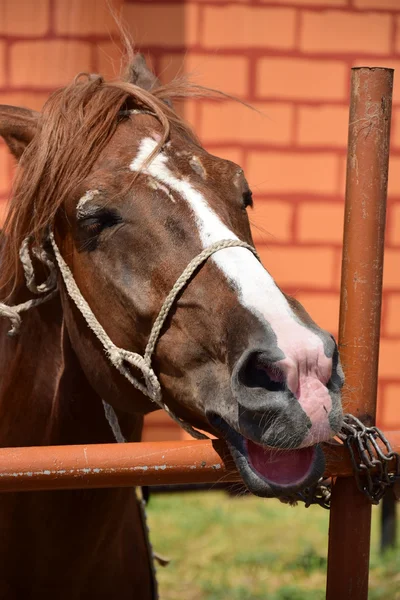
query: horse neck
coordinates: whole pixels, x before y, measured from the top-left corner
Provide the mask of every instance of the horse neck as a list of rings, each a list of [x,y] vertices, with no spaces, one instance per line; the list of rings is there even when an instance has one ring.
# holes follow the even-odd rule
[[[6,335],[10,325],[7,319],[0,319],[0,412],[0,446],[19,446],[114,442],[114,438],[105,416],[102,401],[87,381],[71,345],[64,322],[60,300],[57,296],[51,300],[24,313],[20,333],[12,339]],[[140,441],[143,419],[141,415],[118,414],[124,436],[133,441]],[[26,291],[22,288],[12,299],[16,303],[26,300]]]
[[[6,335],[11,326],[7,318],[0,319],[0,409],[1,413],[0,426],[0,446],[11,446],[40,445],[45,443],[45,435],[57,384],[62,367],[62,355],[60,347],[62,316],[59,300],[55,298],[49,302],[23,314],[20,332],[17,336],[11,338]],[[13,295],[12,301],[16,304],[27,299],[22,288]]]
[[[0,526],[2,533],[0,541],[0,597],[15,600],[24,597],[34,600],[91,600],[95,598],[113,598],[116,591],[121,600],[130,600],[134,589],[141,600],[154,600],[156,586],[153,575],[147,533],[134,488],[78,490],[0,494]],[[47,303],[24,314],[20,335],[15,338],[7,337],[8,321],[0,319],[0,446],[17,446],[114,442],[110,427],[106,421],[101,399],[89,385],[71,345],[64,323],[59,299],[55,298]],[[142,416],[130,416],[118,414],[124,436],[136,441],[140,439],[143,420]]]

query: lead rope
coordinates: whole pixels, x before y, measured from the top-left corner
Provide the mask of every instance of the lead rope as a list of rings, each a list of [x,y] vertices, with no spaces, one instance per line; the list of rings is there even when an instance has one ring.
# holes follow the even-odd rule
[[[154,551],[150,538],[150,529],[148,523],[146,508],[146,503],[143,496],[142,489],[140,486],[135,486],[134,489],[136,500],[138,504],[140,517],[143,529],[148,552],[150,559],[150,566],[153,582],[154,600],[159,600],[158,590],[156,562],[162,566],[167,566],[169,561]],[[115,439],[117,443],[126,443],[127,441],[122,432],[120,427],[118,418],[116,413],[112,406],[103,400],[102,401],[105,415],[113,433]]]

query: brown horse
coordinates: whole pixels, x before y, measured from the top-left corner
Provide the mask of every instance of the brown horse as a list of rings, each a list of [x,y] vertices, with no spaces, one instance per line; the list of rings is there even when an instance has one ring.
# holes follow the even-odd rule
[[[0,444],[7,447],[51,444],[110,443],[115,439],[104,412],[102,399],[114,408],[124,438],[139,442],[144,415],[164,405],[187,429],[197,428],[225,438],[247,488],[260,496],[289,495],[317,480],[325,469],[319,443],[332,437],[341,427],[340,389],[343,379],[334,338],[317,326],[298,303],[282,293],[254,254],[247,212],[253,200],[242,170],[234,163],[209,155],[173,110],[171,101],[191,91],[176,83],[161,88],[138,56],[127,80],[107,83],[100,77],[84,76],[51,96],[41,114],[22,108],[0,106],[0,132],[19,164],[11,205],[1,241],[1,316],[12,318],[14,337],[6,335],[11,326],[7,318],[0,319]],[[151,558],[140,508],[134,489],[112,489],[4,494],[0,497],[0,597],[8,600],[149,599],[156,596]],[[46,277],[51,259],[58,273],[58,289],[45,304],[32,303],[35,276],[43,281]],[[161,320],[158,313],[181,273],[180,288],[175,288]],[[19,257],[20,249],[29,285],[28,291]],[[144,352],[150,336],[153,347]]]

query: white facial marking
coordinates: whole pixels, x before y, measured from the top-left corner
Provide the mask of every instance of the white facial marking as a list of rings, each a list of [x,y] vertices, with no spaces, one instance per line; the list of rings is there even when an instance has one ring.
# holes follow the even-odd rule
[[[241,303],[258,317],[264,318],[272,328],[277,338],[277,344],[287,357],[278,363],[286,374],[289,387],[297,396],[306,413],[312,418],[312,414],[315,410],[314,404],[313,395],[309,393],[306,380],[310,374],[319,380],[329,379],[331,361],[326,357],[322,341],[314,332],[301,324],[294,314],[286,299],[270,275],[253,254],[244,248],[236,247],[223,249],[212,255],[210,259],[219,267],[229,281],[233,283]],[[160,153],[156,155],[148,165],[143,166],[146,160],[156,147],[156,143],[150,138],[144,138],[140,144],[138,153],[129,168],[134,172],[141,171],[151,176],[160,183],[182,196],[192,209],[203,247],[207,247],[216,242],[226,239],[238,239],[236,235],[225,225],[210,207],[201,193],[195,189],[187,179],[180,179],[167,167],[168,157]],[[321,393],[325,399],[325,405],[329,412],[331,405],[331,400],[326,388],[322,383]],[[321,417],[327,422],[325,411]]]
[[[289,318],[293,321],[293,313],[287,301],[270,275],[255,257],[247,249],[237,247],[224,249],[212,255],[211,259],[220,267],[229,280],[235,283],[240,295],[242,303],[267,317],[269,323]],[[155,179],[179,194],[187,201],[193,211],[200,236],[204,248],[223,239],[239,239],[236,235],[224,225],[216,213],[210,208],[202,194],[195,189],[187,179],[178,179],[169,169],[167,165],[168,159],[164,154],[159,154],[142,170]],[[138,154],[129,166],[132,171],[140,171],[147,158],[156,146],[151,138],[144,138],[141,143]],[[298,328],[304,333],[305,328],[298,324]],[[322,343],[313,333],[316,343]]]
[[[157,190],[155,191],[160,190],[165,193],[170,200],[174,203],[176,203],[176,201],[168,187],[161,183],[151,178],[149,182],[149,185],[150,189]]]
[[[85,216],[85,212],[84,207],[87,202],[92,200],[95,196],[100,194],[100,190],[89,190],[85,192],[85,193],[79,200],[77,204],[76,210],[77,212],[77,219],[81,219]]]
[[[206,179],[207,175],[206,171],[199,157],[195,155],[194,155],[190,158],[189,163],[193,170],[204,179]]]

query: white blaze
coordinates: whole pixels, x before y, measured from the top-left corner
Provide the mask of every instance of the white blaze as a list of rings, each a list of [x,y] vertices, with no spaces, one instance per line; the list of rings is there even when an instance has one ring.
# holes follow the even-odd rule
[[[245,248],[225,248],[212,255],[211,260],[215,262],[229,280],[234,283],[240,297],[240,301],[249,309],[255,310],[265,316],[269,322],[289,318],[293,321],[293,314],[287,301],[269,274],[252,253]],[[205,248],[216,242],[226,239],[239,239],[223,222],[210,207],[201,193],[195,189],[189,181],[177,178],[170,170],[167,165],[168,158],[163,154],[159,153],[142,171],[180,195],[187,201],[193,212],[203,247]],[[157,145],[152,138],[144,138],[140,145],[138,154],[130,165],[130,169],[136,172],[141,170],[144,162]],[[296,323],[304,335],[304,328]]]
[[[95,196],[100,194],[100,191],[95,189],[96,190],[90,190],[86,191],[84,195],[80,198],[77,204],[76,209],[78,219],[81,218],[85,216],[85,205],[89,202],[93,200]]]
[[[307,380],[306,363],[311,369],[311,375],[320,379],[320,369],[327,366],[323,361],[329,361],[325,355],[322,340],[313,332],[298,321],[286,299],[275,283],[271,276],[252,253],[244,248],[224,248],[212,255],[211,260],[215,263],[237,290],[239,300],[243,306],[268,322],[277,337],[278,346],[285,354],[287,358],[280,362],[285,369],[289,387],[295,393],[299,388],[299,373],[301,388],[302,381],[301,370]],[[239,238],[225,225],[211,208],[201,193],[195,189],[188,180],[176,177],[167,166],[168,158],[165,154],[159,153],[143,168],[143,164],[158,144],[152,138],[144,138],[140,144],[138,153],[129,168],[135,172],[140,170],[182,196],[191,207],[204,249],[217,241]],[[304,381],[305,396],[302,403],[308,404],[311,400],[306,390],[310,388],[309,383]],[[324,393],[326,409],[330,410],[331,404],[329,395]],[[308,414],[315,412],[315,407],[303,407]]]

